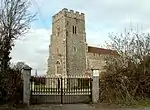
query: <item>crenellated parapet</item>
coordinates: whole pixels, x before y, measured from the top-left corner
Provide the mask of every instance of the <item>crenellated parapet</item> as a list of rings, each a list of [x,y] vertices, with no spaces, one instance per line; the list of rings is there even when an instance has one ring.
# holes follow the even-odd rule
[[[82,20],[86,19],[83,17],[85,17],[84,13],[80,13],[77,11],[71,10],[67,10],[69,9],[65,8],[63,9],[53,16],[53,22],[54,22],[65,16],[68,17],[74,18]]]

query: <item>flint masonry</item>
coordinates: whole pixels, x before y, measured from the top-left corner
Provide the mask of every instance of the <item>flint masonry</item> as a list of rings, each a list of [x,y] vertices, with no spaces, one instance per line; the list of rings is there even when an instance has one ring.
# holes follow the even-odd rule
[[[87,42],[86,41],[85,20],[85,14],[83,13],[75,12],[75,11],[64,8],[59,12],[52,17],[52,32],[50,44],[49,48],[49,52],[48,65],[47,75],[59,75],[63,76],[74,75],[82,75],[86,73],[91,73],[91,69],[97,69],[101,72],[103,71],[103,67],[105,63],[104,58],[107,55],[114,54],[114,51],[106,49],[95,47],[88,46]]]

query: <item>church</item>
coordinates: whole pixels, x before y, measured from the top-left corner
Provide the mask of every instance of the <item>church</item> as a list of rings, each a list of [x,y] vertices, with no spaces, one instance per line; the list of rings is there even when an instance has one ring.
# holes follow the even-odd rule
[[[116,51],[97,47],[88,46],[86,39],[85,22],[85,15],[84,13],[80,13],[76,11],[70,10],[69,10],[65,8],[59,12],[52,17],[52,34],[50,38],[49,52],[47,76],[53,75],[60,76],[78,75],[82,75],[89,74],[89,76],[92,72],[92,69],[98,69],[100,74],[104,69],[103,67],[105,63],[104,57],[107,55],[112,55],[116,54]]]

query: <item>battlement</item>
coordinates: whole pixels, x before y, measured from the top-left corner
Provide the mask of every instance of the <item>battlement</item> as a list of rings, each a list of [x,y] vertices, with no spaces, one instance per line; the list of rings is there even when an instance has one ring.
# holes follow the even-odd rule
[[[63,9],[56,14],[51,18],[53,18],[53,22],[55,22],[56,21],[64,16],[78,19],[84,20],[85,18],[83,17],[85,17],[84,13],[80,13],[77,11],[71,10],[67,10],[69,9],[65,8]]]

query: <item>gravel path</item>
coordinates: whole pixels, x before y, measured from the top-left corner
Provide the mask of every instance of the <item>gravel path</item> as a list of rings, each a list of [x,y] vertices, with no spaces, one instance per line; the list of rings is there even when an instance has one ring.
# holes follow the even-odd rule
[[[57,105],[48,105],[45,104],[41,105],[32,105],[29,107],[25,109],[19,109],[22,110],[150,110],[150,108],[119,108],[104,106],[100,105],[96,105],[82,104],[71,104]]]

